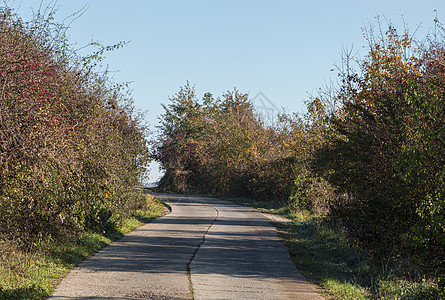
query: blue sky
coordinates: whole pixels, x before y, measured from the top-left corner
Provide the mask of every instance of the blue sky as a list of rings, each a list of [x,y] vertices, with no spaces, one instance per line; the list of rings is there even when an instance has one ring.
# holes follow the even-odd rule
[[[235,1],[159,0],[58,0],[56,20],[60,21],[86,6],[82,16],[71,24],[68,33],[71,42],[81,47],[93,40],[105,45],[113,45],[120,41],[130,41],[128,46],[108,54],[105,63],[116,72],[114,81],[130,81],[136,108],[147,112],[147,119],[154,131],[158,115],[162,113],[161,103],[165,103],[188,81],[195,86],[199,96],[211,91],[216,97],[235,87],[253,97],[261,91],[276,107],[284,108],[289,112],[303,112],[305,100],[328,81],[336,79],[336,72],[330,71],[341,62],[340,53],[343,47],[352,47],[362,56],[366,54],[362,28],[380,14],[402,28],[402,15],[410,28],[414,31],[420,23],[417,36],[422,37],[434,26],[435,8],[440,21],[445,12],[445,0],[404,1],[400,0],[286,1],[239,0]],[[32,9],[37,10],[42,0],[9,0],[10,6],[18,9],[19,14],[25,19],[30,17]],[[158,167],[153,166],[152,181],[159,176]],[[49,4],[51,0],[43,0],[43,8]]]

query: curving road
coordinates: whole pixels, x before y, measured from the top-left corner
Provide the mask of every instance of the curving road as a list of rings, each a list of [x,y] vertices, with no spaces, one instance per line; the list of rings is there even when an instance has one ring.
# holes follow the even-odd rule
[[[51,299],[238,299],[323,299],[295,268],[287,251],[280,241],[273,227],[265,216],[256,210],[213,198],[167,194],[155,194],[172,207],[171,213],[135,230],[83,262],[68,274],[57,288]]]

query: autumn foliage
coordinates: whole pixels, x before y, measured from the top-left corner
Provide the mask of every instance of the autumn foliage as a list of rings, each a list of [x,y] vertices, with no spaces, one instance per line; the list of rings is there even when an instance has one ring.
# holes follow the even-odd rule
[[[332,215],[344,222],[350,233],[366,248],[377,254],[399,253],[409,251],[415,251],[423,256],[444,257],[445,253],[444,151],[445,147],[444,84],[444,45],[439,36],[416,45],[409,33],[399,34],[392,25],[383,35],[369,36],[370,48],[368,56],[359,62],[360,71],[350,71],[342,77],[342,85],[336,99],[342,104],[340,112],[325,116],[332,129],[326,136],[326,141],[314,157],[313,165],[320,175],[337,187],[338,200],[333,205]],[[436,261],[440,266],[444,262]]]
[[[120,86],[111,84],[106,74],[98,74],[93,66],[100,58],[103,48],[93,55],[82,58],[71,51],[64,34],[64,28],[54,24],[51,14],[47,16],[37,15],[31,22],[24,22],[8,8],[0,8],[0,238],[19,240],[26,244],[41,237],[50,235],[67,236],[83,230],[100,230],[118,221],[120,216],[129,211],[130,206],[138,206],[139,193],[135,190],[145,163],[148,159],[144,129],[133,108],[131,100]]]
[[[385,31],[380,23],[377,31],[365,31],[369,47],[368,55],[358,60],[347,56],[339,76],[339,87],[309,100],[307,113],[301,116],[281,115],[281,124],[267,127],[257,114],[247,95],[235,90],[215,99],[208,93],[200,101],[188,83],[165,107],[166,113],[161,116],[160,139],[156,145],[155,157],[167,172],[160,185],[172,190],[249,196],[266,200],[280,199],[293,209],[306,209],[323,214],[330,220],[342,225],[354,243],[361,246],[375,258],[400,255],[413,255],[435,270],[443,270],[445,251],[445,115],[445,45],[440,24],[436,22],[436,35],[417,42],[408,32],[399,33],[390,23]],[[351,68],[355,62],[358,68]]]
[[[202,100],[198,99],[193,88],[187,83],[176,95],[170,99],[171,104],[164,106],[166,112],[161,117],[160,138],[155,145],[155,157],[162,165],[166,172],[160,183],[161,187],[180,192],[190,191],[219,194],[233,194],[257,197],[268,197],[272,199],[283,198],[289,196],[292,183],[292,158],[291,153],[282,142],[281,133],[265,126],[256,114],[253,105],[247,95],[236,90],[227,92],[220,98],[215,99],[210,93],[205,94]]]

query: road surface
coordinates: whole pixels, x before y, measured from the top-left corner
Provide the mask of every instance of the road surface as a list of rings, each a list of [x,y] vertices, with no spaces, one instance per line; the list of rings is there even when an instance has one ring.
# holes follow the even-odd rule
[[[213,198],[167,194],[155,194],[171,207],[171,213],[139,228],[113,243],[72,270],[57,288],[51,299],[57,300],[68,299],[310,299],[323,299],[297,270],[291,261],[288,252],[282,244],[269,220],[261,213],[256,210]]]

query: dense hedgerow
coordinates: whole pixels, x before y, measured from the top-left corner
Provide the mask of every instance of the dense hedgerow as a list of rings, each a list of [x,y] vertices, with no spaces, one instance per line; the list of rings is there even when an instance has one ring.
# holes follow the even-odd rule
[[[139,185],[140,176],[148,159],[144,128],[133,107],[132,101],[121,86],[112,84],[105,74],[99,75],[94,68],[103,52],[114,47],[102,48],[92,56],[81,58],[71,51],[64,34],[63,26],[53,24],[52,13],[48,16],[37,15],[32,21],[24,22],[9,8],[3,6],[0,10],[0,239],[21,240],[24,244],[46,235],[68,236],[79,230],[100,230],[116,221],[130,209],[138,205],[140,194],[135,187]]]
[[[368,35],[370,48],[368,56],[359,61],[360,71],[351,70],[342,76],[342,84],[336,99],[342,108],[335,113],[324,114],[327,127],[325,143],[317,150],[312,161],[313,168],[337,188],[338,200],[332,203],[332,215],[346,225],[350,235],[372,254],[379,256],[387,256],[391,254],[414,255],[422,258],[437,272],[444,272],[445,242],[445,155],[445,79],[444,72],[445,46],[438,22],[438,34],[432,39],[427,39],[422,43],[416,43],[408,33],[399,34],[392,25],[380,35]]]
[[[255,112],[254,107],[247,95],[236,90],[227,92],[220,98],[216,99],[209,93],[205,94],[202,101],[198,100],[193,88],[188,83],[172,98],[169,105],[164,106],[166,112],[161,116],[160,137],[155,146],[155,157],[167,172],[160,182],[160,187],[175,191],[184,192],[192,190],[206,193],[243,195],[254,197],[266,197],[270,199],[282,199],[289,196],[292,184],[292,160],[291,151],[283,143],[284,132],[280,132],[265,126]]]

